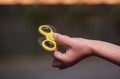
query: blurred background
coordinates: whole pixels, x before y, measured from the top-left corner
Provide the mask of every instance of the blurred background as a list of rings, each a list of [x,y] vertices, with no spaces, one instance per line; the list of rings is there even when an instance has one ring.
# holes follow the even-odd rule
[[[111,5],[105,4],[94,4],[90,5],[84,4],[78,4],[68,5],[58,4],[53,5],[33,4],[28,5],[14,4],[12,5],[4,4],[0,5],[0,79],[120,79],[120,67],[103,59],[96,57],[90,57],[86,59],[83,60],[76,65],[70,68],[61,71],[61,70],[56,69],[51,67],[52,59],[53,59],[51,53],[48,52],[41,48],[37,41],[40,36],[39,32],[38,34],[38,29],[39,25],[48,24],[52,25],[56,28],[59,33],[68,35],[72,37],[80,37],[90,39],[102,40],[105,41],[120,45],[120,5],[118,4]]]

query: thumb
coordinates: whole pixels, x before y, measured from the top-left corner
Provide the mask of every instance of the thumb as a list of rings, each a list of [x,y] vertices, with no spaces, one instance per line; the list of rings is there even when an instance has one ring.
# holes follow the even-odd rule
[[[53,37],[58,44],[65,45],[70,45],[71,44],[71,40],[70,37],[63,35],[62,35],[58,33],[54,33],[53,36]]]

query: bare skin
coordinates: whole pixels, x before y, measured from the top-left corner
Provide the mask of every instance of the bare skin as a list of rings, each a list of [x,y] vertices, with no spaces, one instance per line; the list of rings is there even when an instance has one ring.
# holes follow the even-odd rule
[[[64,53],[63,53],[60,51],[56,49],[53,53],[54,60],[53,61],[52,66],[60,69],[64,69],[74,65],[80,61],[81,60],[87,57],[92,56],[98,56],[105,59],[111,61],[109,62],[117,63],[115,64],[120,65],[120,46],[106,42],[102,41],[94,40],[85,39],[81,38],[75,38],[67,37],[57,33],[55,33],[53,37],[55,38],[56,42],[62,46],[64,46],[66,48],[66,52]]]

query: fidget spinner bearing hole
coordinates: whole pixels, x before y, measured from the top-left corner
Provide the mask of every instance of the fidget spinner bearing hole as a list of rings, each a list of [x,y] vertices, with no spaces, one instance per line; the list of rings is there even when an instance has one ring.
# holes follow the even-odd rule
[[[53,43],[50,41],[45,41],[45,45],[49,47],[49,48],[53,48],[54,47],[54,43]]]
[[[42,27],[42,30],[47,33],[50,33],[51,31],[52,30],[48,27]]]

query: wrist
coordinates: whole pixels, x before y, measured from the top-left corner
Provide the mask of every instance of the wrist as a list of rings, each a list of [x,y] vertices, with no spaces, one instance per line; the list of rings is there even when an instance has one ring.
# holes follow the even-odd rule
[[[94,40],[85,39],[81,40],[84,42],[86,53],[87,56],[91,56],[95,55],[95,53],[92,45],[93,41]]]
[[[102,48],[105,44],[105,42],[97,40],[90,40],[90,42],[89,43],[91,44],[89,44],[91,49],[91,50],[93,54],[93,55],[97,56],[101,56],[101,53],[100,53],[102,50]]]
[[[93,43],[95,43],[95,40],[87,40],[87,47],[88,47],[90,52],[88,53],[92,56],[93,56],[97,54],[96,49],[95,47],[97,46]]]

